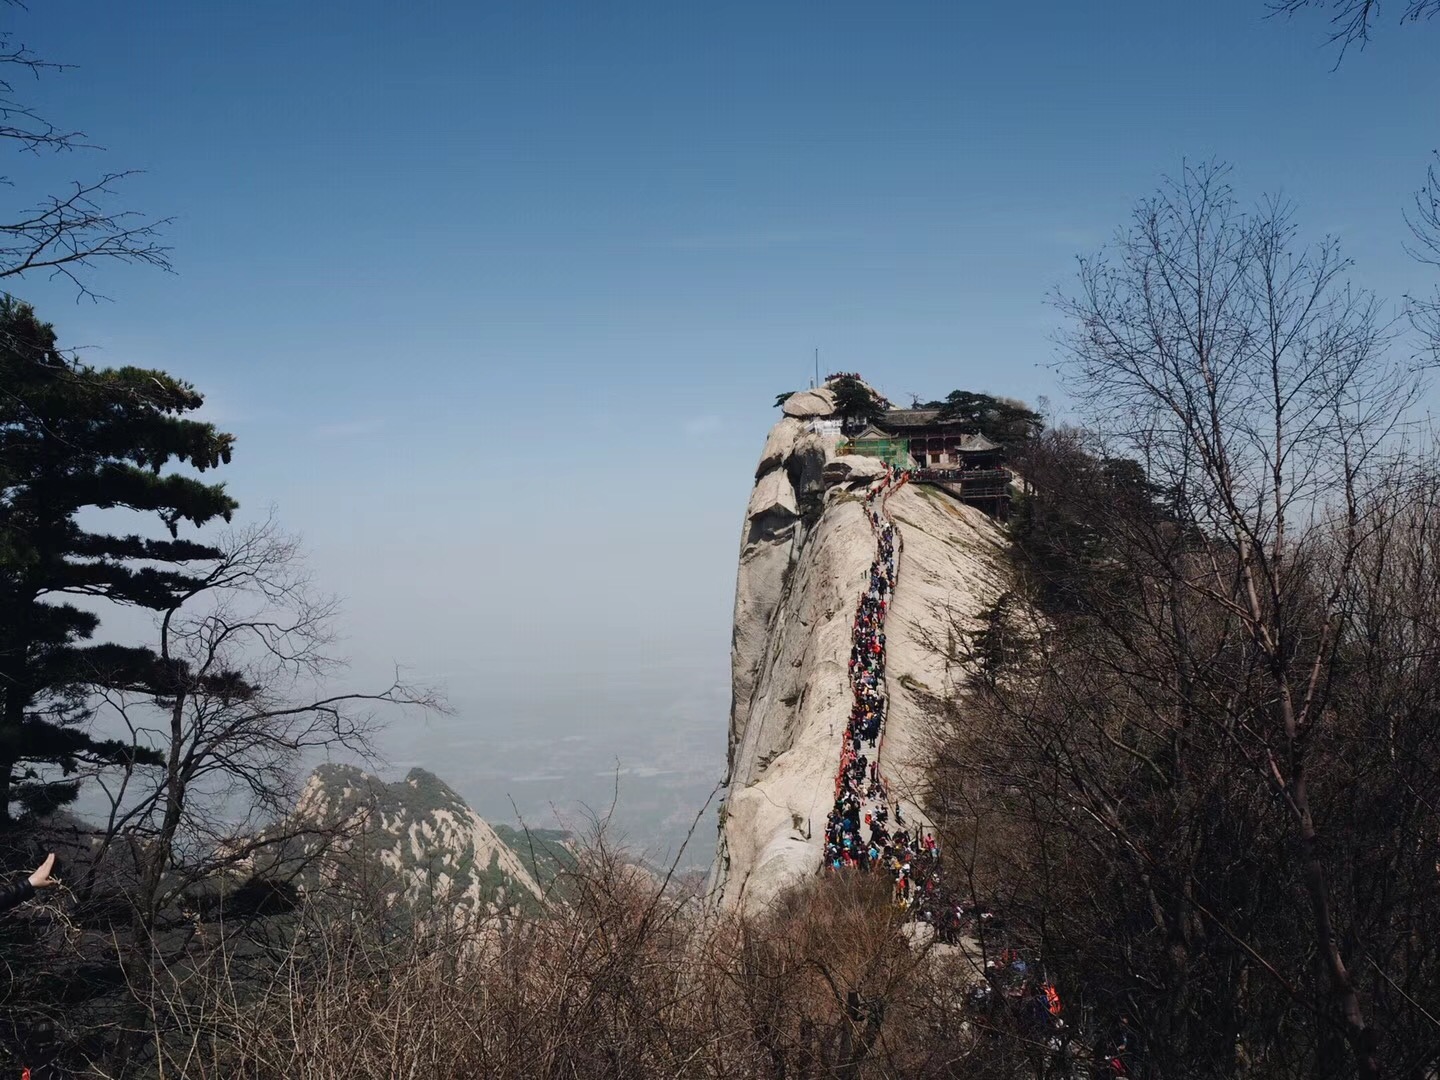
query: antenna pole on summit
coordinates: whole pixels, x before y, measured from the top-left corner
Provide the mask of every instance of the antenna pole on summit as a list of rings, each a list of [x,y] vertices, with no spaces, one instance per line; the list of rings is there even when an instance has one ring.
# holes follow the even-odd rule
[[[814,351],[814,387],[818,389],[820,380],[819,375],[818,346]]]

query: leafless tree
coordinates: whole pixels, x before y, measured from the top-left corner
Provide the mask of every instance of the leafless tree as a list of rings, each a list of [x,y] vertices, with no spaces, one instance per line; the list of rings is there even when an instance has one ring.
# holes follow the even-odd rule
[[[1311,8],[1318,8],[1330,12],[1331,43],[1339,46],[1342,54],[1351,45],[1364,46],[1369,40],[1374,25],[1381,15],[1381,0],[1270,0],[1269,7],[1273,13],[1292,15]],[[1401,0],[1399,23],[1418,23],[1440,15],[1440,0]]]
[[[1345,282],[1348,265],[1332,242],[1302,248],[1288,206],[1272,201],[1242,210],[1228,186],[1224,167],[1195,165],[1142,204],[1110,250],[1081,263],[1078,293],[1059,302],[1074,324],[1065,368],[1091,422],[1095,457],[1139,460],[1155,496],[1134,502],[1101,469],[1072,479],[1093,497],[1074,506],[1104,543],[1086,570],[1074,616],[1040,637],[1040,666],[1010,684],[980,688],[997,718],[994,749],[979,749],[990,794],[1026,840],[1027,872],[1054,885],[1080,871],[1056,864],[1046,838],[1066,834],[1109,853],[1112,867],[1086,883],[1109,900],[1132,889],[1164,948],[1156,960],[1170,1014],[1154,1017],[1163,1041],[1177,1041],[1204,1009],[1188,987],[1221,955],[1232,968],[1225,1017],[1254,1005],[1243,989],[1252,971],[1315,1020],[1320,1059],[1340,1060],[1326,1033],[1337,1036],[1360,1077],[1377,1077],[1389,1068],[1376,1019],[1374,912],[1350,902],[1353,862],[1337,858],[1345,828],[1333,785],[1342,742],[1382,690],[1372,687],[1340,707],[1357,639],[1355,589],[1378,571],[1369,554],[1415,500],[1404,453],[1405,420],[1419,390],[1415,373],[1386,359],[1387,331],[1375,300]],[[1275,909],[1276,894],[1238,899],[1262,854],[1273,883],[1291,883],[1305,907]],[[1205,1037],[1229,1041],[1223,1057],[1242,1054],[1222,1019]],[[1264,950],[1253,919],[1272,921]],[[1386,785],[1386,798],[1415,798]]]
[[[1020,920],[1073,1002],[1139,1028],[1153,1075],[1421,1075],[1433,1059],[1437,1025],[1413,988],[1437,977],[1427,918],[1415,901],[1435,884],[1437,777],[1428,671],[1440,660],[1432,588],[1419,582],[1434,553],[1434,456],[1406,419],[1419,387],[1415,370],[1387,360],[1387,331],[1374,301],[1345,282],[1346,264],[1333,244],[1301,248],[1285,205],[1241,209],[1217,166],[1194,167],[1142,204],[1110,250],[1081,264],[1079,293],[1060,302],[1074,322],[1066,368],[1092,427],[1047,435],[1025,463],[1029,492],[1014,518],[1016,591],[1038,602],[1039,612],[993,611],[977,625],[955,624],[946,647],[959,661],[992,665],[959,700],[942,703],[932,804],[947,824],[949,864]]]
[[[105,702],[135,743],[159,750],[166,763],[158,770],[132,765],[98,777],[109,797],[110,809],[94,865],[100,868],[119,844],[139,874],[134,900],[141,934],[151,933],[161,912],[196,882],[237,867],[254,867],[267,851],[282,850],[293,837],[288,822],[298,794],[296,768],[309,757],[341,751],[368,757],[375,706],[444,708],[436,693],[396,679],[377,691],[332,691],[327,688],[345,666],[332,652],[336,602],[314,591],[297,540],[281,532],[272,520],[231,533],[222,543],[224,553],[201,582],[159,621],[159,652],[171,690],[163,699],[136,699],[122,693],[110,693]]]
[[[1091,473],[1076,469],[1060,481],[1078,519],[1100,523],[1103,557],[1073,565],[1079,580],[1027,639],[1032,653],[939,708],[931,804],[944,827],[948,879],[1006,912],[1057,980],[1070,1006],[1106,1019],[1090,1031],[1101,1038],[1126,1014],[1147,1050],[1145,1066],[1155,1076],[1354,1076],[1345,1023],[1315,941],[1308,865],[1291,809],[1253,743],[1276,702],[1268,665],[1229,606],[1211,602],[1185,584],[1205,566],[1192,560],[1193,541],[1175,545],[1176,521],[1131,515]],[[1362,513],[1386,520],[1353,551],[1322,721],[1314,726],[1305,764],[1336,941],[1387,1075],[1420,1076],[1435,1060],[1438,1027],[1420,988],[1440,979],[1433,895],[1440,852],[1440,759],[1435,723],[1440,647],[1433,566],[1440,529],[1435,468],[1427,466],[1374,493]],[[1295,642],[1303,650],[1321,632],[1325,573],[1297,571],[1286,601]],[[1308,551],[1318,564],[1340,561],[1347,551],[1342,536]],[[955,639],[987,631],[956,620]]]
[[[367,823],[296,813],[300,768],[336,752],[367,759],[379,709],[444,709],[437,694],[399,679],[375,691],[333,689],[345,666],[334,653],[336,602],[314,589],[298,542],[271,520],[223,536],[220,559],[159,620],[160,697],[107,690],[98,721],[127,730],[130,744],[153,752],[119,756],[120,765],[97,764],[85,780],[107,796],[109,809],[101,827],[71,837],[75,927],[60,946],[43,946],[34,970],[69,986],[89,984],[84,1007],[63,1012],[72,1035],[66,1052],[94,1062],[133,1059],[153,1035],[137,1017],[153,1011],[155,998],[192,979],[211,962],[221,962],[238,983],[262,956],[288,947],[290,922],[268,919],[296,897],[294,885],[315,863],[354,842]]]
[[[86,273],[105,261],[135,263],[170,269],[169,249],[160,242],[160,233],[169,221],[114,207],[114,199],[134,171],[106,171],[95,177],[73,181],[63,190],[38,196],[21,194],[21,184],[11,172],[0,173],[0,183],[14,191],[17,201],[0,218],[0,280],[39,273],[68,279],[83,297],[96,297],[86,280]],[[33,155],[99,151],[83,131],[60,125],[40,114],[20,93],[20,81],[64,73],[67,66],[41,58],[16,37],[14,30],[0,30],[0,138],[20,154]],[[21,6],[12,2],[8,10],[13,11]]]
[[[1416,194],[1413,206],[1406,215],[1406,221],[1411,231],[1413,240],[1406,250],[1418,261],[1440,271],[1440,167],[1433,161],[1427,170],[1425,183]],[[1408,297],[1409,314],[1413,325],[1427,343],[1433,361],[1440,362],[1440,282],[1431,295]],[[1440,151],[1435,158],[1440,161]]]

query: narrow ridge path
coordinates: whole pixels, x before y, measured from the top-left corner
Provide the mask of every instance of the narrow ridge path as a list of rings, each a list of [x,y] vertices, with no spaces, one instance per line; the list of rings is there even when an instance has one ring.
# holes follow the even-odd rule
[[[835,786],[835,803],[827,822],[822,870],[833,872],[855,869],[889,873],[894,881],[894,904],[931,926],[942,945],[955,949],[963,933],[988,919],[996,922],[979,943],[982,981],[971,990],[971,1003],[981,1014],[993,1016],[993,1006],[1009,1008],[1030,1035],[1044,1050],[1072,1059],[1080,1048],[1064,1019],[1060,995],[1041,967],[1026,959],[1013,944],[1004,944],[994,959],[985,956],[984,938],[1008,940],[991,911],[981,906],[967,913],[953,895],[941,903],[941,859],[933,831],[927,832],[918,807],[908,821],[880,766],[889,702],[886,686],[885,618],[894,596],[903,541],[886,505],[889,497],[912,478],[887,466],[886,473],[866,490],[865,507],[878,546],[866,590],[860,598],[853,626],[849,674],[853,695],[852,711],[845,730]],[[1123,1064],[1123,1040],[1109,1061]]]
[[[843,737],[835,788],[835,803],[827,819],[823,866],[835,870],[855,868],[889,872],[894,880],[896,903],[909,908],[919,895],[933,893],[938,887],[938,853],[933,836],[906,819],[880,767],[889,702],[886,686],[884,621],[895,591],[902,540],[886,506],[889,497],[909,480],[909,475],[887,466],[886,472],[866,490],[865,509],[878,544],[867,587],[859,602],[852,628],[852,647],[848,666],[853,706]]]

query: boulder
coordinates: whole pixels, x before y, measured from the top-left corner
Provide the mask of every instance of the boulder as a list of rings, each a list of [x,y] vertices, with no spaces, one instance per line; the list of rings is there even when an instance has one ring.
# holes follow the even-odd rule
[[[747,510],[748,527],[744,546],[782,538],[781,533],[799,517],[795,491],[786,472],[782,470],[774,470],[760,477],[755,486]]]
[[[869,480],[879,476],[884,472],[885,463],[877,458],[860,455],[841,455],[830,460],[824,467],[822,477],[827,487],[851,481]]]
[[[795,392],[783,402],[782,410],[785,416],[796,418],[827,417],[832,416],[836,410],[835,393],[825,388]]]
[[[798,502],[803,506],[807,499],[818,499],[824,492],[823,470],[827,462],[833,457],[834,441],[826,437],[806,432],[797,439],[793,450],[786,462],[785,468]]]
[[[760,458],[755,475],[757,479],[783,463],[793,451],[797,440],[805,431],[805,426],[802,421],[792,417],[784,417],[771,429]]]

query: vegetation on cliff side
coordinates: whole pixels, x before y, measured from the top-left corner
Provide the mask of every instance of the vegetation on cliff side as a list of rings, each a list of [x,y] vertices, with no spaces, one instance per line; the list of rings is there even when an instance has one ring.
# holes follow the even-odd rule
[[[1440,908],[1433,904],[1440,840],[1440,580],[1432,571],[1440,534],[1440,461],[1425,429],[1406,426],[1419,388],[1414,370],[1390,358],[1380,306],[1347,280],[1348,265],[1332,242],[1302,245],[1288,207],[1273,200],[1242,208],[1219,168],[1198,165],[1141,204],[1113,250],[1083,263],[1076,293],[1060,302],[1073,321],[1065,372],[1088,417],[1085,430],[1048,434],[1026,453],[1028,490],[1013,519],[1016,589],[1030,604],[996,606],[978,627],[957,627],[956,658],[981,670],[963,695],[938,703],[932,797],[954,871],[1019,925],[1074,1004],[1104,1030],[1128,1025],[1148,1076],[1421,1076],[1434,1068],[1436,1027],[1422,989],[1440,985]]]

